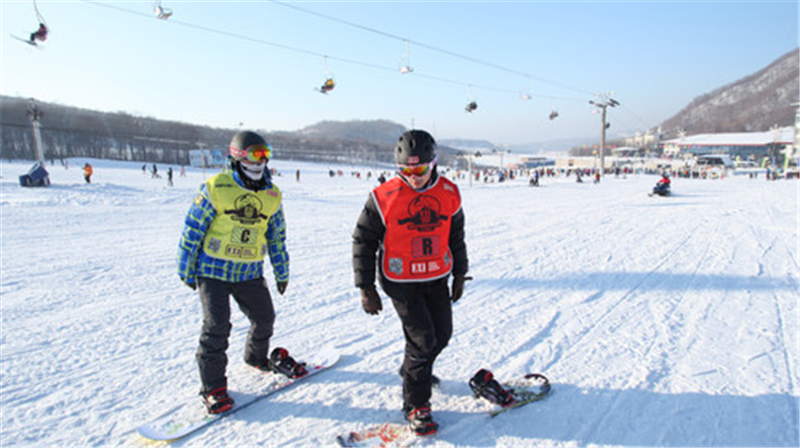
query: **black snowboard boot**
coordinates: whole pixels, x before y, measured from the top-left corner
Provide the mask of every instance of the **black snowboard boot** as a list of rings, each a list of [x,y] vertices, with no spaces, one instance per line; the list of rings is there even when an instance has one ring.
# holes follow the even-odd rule
[[[409,428],[417,435],[424,436],[435,434],[438,429],[438,425],[432,418],[430,406],[428,404],[419,407],[405,406],[403,410],[405,417],[409,424]]]
[[[298,363],[291,357],[286,349],[278,347],[274,349],[272,352],[268,363],[271,370],[276,373],[282,374],[290,378],[299,378],[305,376],[308,372],[305,367],[306,363]]]
[[[209,414],[218,414],[226,412],[233,408],[234,400],[227,394],[227,390],[225,387],[221,387],[208,392],[201,392],[203,400]]]
[[[469,385],[476,397],[481,397],[485,398],[491,402],[499,405],[503,407],[507,407],[514,404],[517,401],[511,391],[504,389],[494,378],[492,372],[481,368],[469,381]]]

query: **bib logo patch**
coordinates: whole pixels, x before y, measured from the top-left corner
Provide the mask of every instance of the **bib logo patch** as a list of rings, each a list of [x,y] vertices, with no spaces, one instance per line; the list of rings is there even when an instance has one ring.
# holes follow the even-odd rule
[[[228,215],[232,215],[230,218],[245,225],[253,225],[258,223],[262,219],[268,219],[268,216],[261,213],[263,205],[260,199],[254,194],[247,193],[236,198],[233,210],[225,210],[224,213]]]
[[[419,232],[430,232],[443,225],[443,221],[447,221],[449,217],[441,214],[441,204],[435,197],[427,195],[420,195],[412,200],[409,204],[407,209],[408,217],[399,220],[397,224],[406,225],[409,230],[415,230]]]
[[[397,275],[403,275],[403,262],[402,258],[390,258],[388,261],[388,265],[389,271]]]
[[[221,248],[221,244],[222,244],[220,240],[216,238],[211,238],[209,241],[208,245],[208,249],[212,252],[217,253],[219,252]]]

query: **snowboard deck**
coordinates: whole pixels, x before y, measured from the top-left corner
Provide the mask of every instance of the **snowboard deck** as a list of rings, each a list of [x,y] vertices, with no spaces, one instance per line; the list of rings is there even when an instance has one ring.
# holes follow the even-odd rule
[[[416,446],[422,442],[435,436],[435,434],[424,436],[417,435],[409,428],[408,424],[390,423],[382,423],[368,428],[364,430],[353,432],[343,435],[338,435],[336,439],[339,446],[347,448],[352,447],[400,448]]]
[[[426,436],[419,436],[410,429],[408,424],[390,423],[382,423],[363,430],[337,435],[336,440],[340,447],[363,447],[396,448],[408,447],[420,445],[425,441],[435,437],[436,433]],[[511,389],[517,400],[513,405],[504,408],[497,405],[487,412],[490,418],[494,417],[503,413],[543,399],[551,393],[551,387],[549,381],[543,374],[527,374],[522,379],[502,384],[505,387]]]
[[[257,375],[263,375],[263,383],[256,390],[245,392],[229,390],[229,395],[234,399],[234,407],[229,411],[218,414],[208,414],[200,401],[180,406],[148,423],[142,425],[137,428],[137,432],[141,437],[153,441],[170,442],[187,436],[246,407],[293,385],[304,381],[333,366],[338,362],[340,355],[336,349],[331,347],[325,347],[306,361],[308,374],[300,378],[292,379],[279,374],[258,372]]]

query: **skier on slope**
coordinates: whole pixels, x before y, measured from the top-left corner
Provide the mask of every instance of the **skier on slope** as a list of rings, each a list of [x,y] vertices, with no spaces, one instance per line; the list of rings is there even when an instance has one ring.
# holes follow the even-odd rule
[[[432,382],[436,381],[432,374],[434,361],[448,343],[452,332],[452,304],[462,296],[468,268],[467,250],[464,238],[464,214],[457,185],[436,173],[436,143],[431,135],[421,130],[411,130],[401,136],[395,148],[398,176],[380,185],[372,191],[359,217],[353,236],[353,262],[356,286],[361,290],[362,307],[367,314],[376,315],[382,310],[382,301],[375,287],[376,271],[376,252],[380,271],[379,279],[382,289],[390,298],[401,320],[406,341],[405,354],[401,370],[403,381],[403,412],[416,434],[433,434],[438,428],[431,415],[430,400]],[[448,277],[453,273],[452,290],[448,290]]]
[[[272,182],[266,166],[273,150],[259,134],[242,130],[234,136],[230,145],[229,169],[205,181],[188,212],[178,251],[178,274],[185,284],[199,292],[204,318],[196,358],[198,363],[202,385],[201,393],[209,413],[222,413],[232,408],[234,402],[227,393],[227,379],[225,374],[227,363],[226,350],[231,329],[229,296],[233,296],[251,324],[245,345],[244,362],[263,371],[275,371],[291,377],[300,377],[307,373],[303,364],[296,363],[284,348],[276,348],[267,359],[275,317],[273,303],[263,275],[264,257],[269,256],[279,293],[283,296],[289,281],[289,258],[285,245],[285,224],[281,202],[281,192]]]

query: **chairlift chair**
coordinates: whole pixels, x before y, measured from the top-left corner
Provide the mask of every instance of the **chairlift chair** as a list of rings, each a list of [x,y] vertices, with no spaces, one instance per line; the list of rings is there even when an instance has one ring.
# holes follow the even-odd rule
[[[42,42],[46,41],[48,36],[49,30],[46,24],[46,22],[43,16],[38,9],[38,7],[35,0],[33,0],[33,4],[39,25],[38,29],[30,34],[29,38],[27,42],[28,43],[34,46],[37,46],[37,41]],[[21,40],[25,39],[18,39]]]
[[[160,6],[157,6],[154,11],[157,18],[164,20],[169,19],[172,15],[173,14],[171,10],[164,8]]]
[[[171,9],[162,7],[161,5],[161,1],[155,1],[154,4],[154,13],[158,19],[166,20],[171,17],[173,13]]]
[[[327,78],[324,83],[320,86],[319,91],[320,93],[325,94],[326,94],[334,89],[336,84],[333,78]]]
[[[399,72],[402,74],[406,74],[410,73],[414,71],[410,64],[410,44],[408,40],[405,41],[406,47],[406,51],[400,59],[399,64]]]

